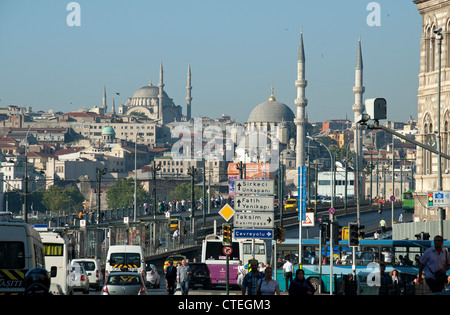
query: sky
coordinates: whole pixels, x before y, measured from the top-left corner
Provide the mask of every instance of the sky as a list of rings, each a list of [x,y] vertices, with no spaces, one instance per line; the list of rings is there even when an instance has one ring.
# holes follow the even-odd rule
[[[104,85],[107,90],[107,100],[109,107],[114,94],[116,106],[125,103],[138,89],[152,81],[155,86],[159,83],[159,65],[163,62],[165,91],[186,114],[186,101],[187,69],[190,62],[192,73],[192,117],[207,116],[215,119],[226,113],[243,124],[253,108],[269,99],[272,83],[277,101],[284,103],[296,113],[294,102],[296,98],[297,60],[301,28],[304,36],[308,105],[306,109],[309,122],[322,122],[330,119],[353,118],[355,70],[358,39],[361,35],[364,64],[364,99],[384,97],[388,104],[388,120],[407,121],[410,116],[417,118],[417,93],[420,55],[421,17],[412,0],[347,0],[343,1],[327,0],[239,0],[161,0],[78,0],[80,10],[68,9],[69,0],[38,1],[34,0],[0,0],[0,107],[11,105],[32,107],[33,111],[48,110],[67,112],[101,105]],[[67,21],[69,14],[72,21],[80,21],[80,26],[70,26]],[[373,8],[374,2],[380,10]]]

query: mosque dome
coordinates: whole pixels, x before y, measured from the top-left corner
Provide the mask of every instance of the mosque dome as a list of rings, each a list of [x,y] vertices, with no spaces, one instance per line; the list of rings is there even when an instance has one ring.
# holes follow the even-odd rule
[[[159,92],[159,87],[157,86],[152,85],[151,81],[150,84],[139,89],[135,92],[132,98],[158,98]],[[168,97],[165,91],[163,91],[163,97]]]
[[[273,94],[273,87],[272,90],[272,94],[268,101],[262,103],[257,106],[253,110],[250,114],[247,122],[250,123],[273,122],[279,123],[283,121],[289,122],[293,122],[295,117],[293,112],[286,104],[276,101],[276,100]]]
[[[111,126],[109,126],[105,127],[102,131],[102,135],[115,135],[115,131],[114,130]]]

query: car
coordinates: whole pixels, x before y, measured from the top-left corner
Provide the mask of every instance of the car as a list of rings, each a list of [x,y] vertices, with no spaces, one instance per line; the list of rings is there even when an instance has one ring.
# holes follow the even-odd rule
[[[160,288],[160,276],[156,269],[155,265],[151,264],[147,264],[146,267],[146,279],[147,285],[152,287],[155,288]]]
[[[148,295],[145,284],[144,280],[141,273],[131,272],[118,272],[109,273],[102,290],[102,295]]]
[[[180,214],[173,214],[170,219],[171,219],[170,225],[171,233],[175,232],[175,230],[179,228],[184,229],[184,227],[186,224],[186,220],[184,216]]]
[[[83,294],[89,294],[89,278],[86,271],[83,266],[80,265],[76,263],[73,263],[72,266],[71,271],[69,274],[69,286],[73,287],[72,288],[72,291],[83,291]]]
[[[210,271],[208,267],[205,263],[188,263],[191,272],[189,282],[189,287],[193,289],[204,288],[210,288],[211,286],[211,278]]]
[[[89,280],[89,285],[98,291],[102,290],[101,289],[101,285],[103,281],[103,276],[101,270],[100,260],[96,259],[87,258],[83,258],[81,259],[74,259],[73,258],[72,263],[76,263],[82,266],[83,266],[87,273]]]
[[[285,203],[284,209],[285,207],[285,212],[289,212],[298,211],[298,200],[296,199],[287,199]]]
[[[187,258],[186,257],[186,256],[178,254],[174,254],[174,255],[169,256],[164,263],[164,272],[169,265],[169,261],[173,261],[173,265],[175,266],[178,264],[176,263],[181,263],[182,260]]]

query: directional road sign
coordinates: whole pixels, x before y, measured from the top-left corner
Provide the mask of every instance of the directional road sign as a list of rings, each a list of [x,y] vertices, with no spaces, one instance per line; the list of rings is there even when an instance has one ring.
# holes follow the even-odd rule
[[[234,237],[237,238],[247,238],[266,239],[273,239],[273,230],[271,229],[234,229]]]
[[[239,195],[245,194],[268,195],[274,195],[274,180],[251,180],[237,179],[235,182],[235,193]]]
[[[274,211],[274,196],[236,196],[234,206],[235,210],[250,211]]]
[[[241,228],[274,228],[274,213],[267,213],[245,212],[236,212],[234,216],[234,222],[233,220],[234,227]]]

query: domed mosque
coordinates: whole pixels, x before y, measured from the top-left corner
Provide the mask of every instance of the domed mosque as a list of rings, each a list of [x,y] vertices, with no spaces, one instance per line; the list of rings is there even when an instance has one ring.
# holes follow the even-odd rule
[[[250,114],[246,124],[247,131],[252,131],[257,132],[263,130],[269,133],[277,128],[278,128],[278,139],[280,143],[286,146],[289,144],[290,139],[296,137],[296,127],[294,123],[295,115],[291,109],[285,104],[277,101],[274,95],[274,90],[272,85],[271,95],[268,101],[262,103],[255,107]]]
[[[157,87],[151,83],[137,90],[133,95],[124,105],[120,105],[118,113],[120,115],[130,115],[133,113],[138,113],[143,114],[152,120],[159,121],[163,124],[182,120],[182,106],[178,105],[175,105],[174,100],[170,98],[164,90],[163,75],[163,67],[161,62],[160,69],[160,82]],[[191,83],[191,70],[189,64],[188,68],[187,89],[187,95],[186,99],[187,103],[187,120],[191,120],[191,100],[192,102],[191,92],[192,88]]]

